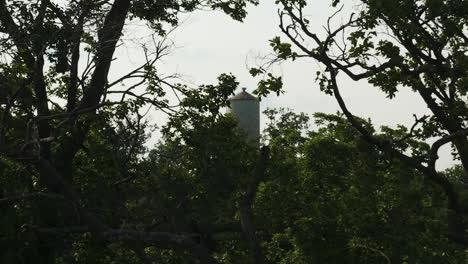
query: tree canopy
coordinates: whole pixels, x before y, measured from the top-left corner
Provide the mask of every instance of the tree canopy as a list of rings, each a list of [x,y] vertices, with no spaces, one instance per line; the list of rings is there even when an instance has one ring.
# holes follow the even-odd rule
[[[281,28],[289,43],[276,36],[270,43],[277,56],[274,62],[307,57],[320,62],[326,67],[316,75],[321,89],[337,99],[342,113],[332,114],[316,113],[313,117],[283,109],[267,109],[263,115],[268,119],[260,150],[247,143],[233,116],[223,113],[240,82],[232,74],[220,74],[216,83],[190,87],[158,72],[158,62],[167,54],[166,33],[178,23],[179,13],[203,9],[219,9],[236,20],[243,20],[247,4],[257,4],[256,0],[211,0],[177,1],[124,0],[28,1],[0,0],[0,47],[3,55],[0,64],[0,255],[1,263],[310,263],[463,263],[467,257],[467,150],[465,101],[466,71],[466,1],[431,1],[401,0],[391,4],[380,1],[361,1],[360,12],[335,29],[329,22],[324,39],[308,29],[311,22],[302,15],[309,3],[302,0],[279,0]],[[369,121],[353,115],[340,95],[339,73],[355,80],[367,80],[392,98],[402,89],[411,88],[423,98],[432,114],[416,118],[413,127],[377,128]],[[130,20],[144,23],[152,33],[152,46],[141,45],[146,62],[116,78],[110,76],[116,51],[125,41],[125,28]],[[281,78],[259,68],[250,70],[253,75],[265,74],[256,91],[260,97],[272,92],[280,94],[283,90]],[[444,171],[435,170],[438,149],[449,142],[461,164]],[[169,117],[166,124],[154,124],[146,115],[153,110],[164,112]],[[155,147],[146,145],[156,125],[162,135]],[[330,1],[340,11],[341,1]],[[388,34],[382,37],[381,28],[388,29]],[[177,98],[175,106],[167,93]]]
[[[449,221],[452,230],[449,235],[453,241],[468,245],[467,233],[466,180],[468,169],[466,78],[467,74],[467,15],[468,1],[424,1],[412,0],[390,1],[356,1],[354,11],[344,18],[340,16],[348,2],[342,1],[330,1],[336,12],[324,23],[323,32],[314,32],[311,25],[318,22],[310,19],[307,13],[315,4],[311,1],[297,1],[281,0],[276,2],[279,6],[280,28],[287,40],[278,36],[272,39],[270,43],[277,57],[273,62],[311,58],[323,65],[323,71],[316,72],[316,79],[321,90],[325,93],[334,96],[345,117],[367,142],[373,145],[389,157],[396,158],[407,166],[416,170],[441,187],[448,199],[447,206],[451,213]],[[419,95],[426,105],[430,114],[421,116],[414,115],[414,125],[407,127],[401,125],[396,128],[384,127],[377,130],[368,128],[348,107],[340,92],[343,85],[343,77],[356,82],[364,80],[381,90],[386,97],[392,99],[402,90],[409,90]],[[436,170],[439,149],[446,144],[452,144],[454,158],[461,162],[458,178],[449,177],[444,173]],[[263,95],[273,92],[280,94],[283,90],[281,78],[269,73],[263,68],[252,68],[252,75],[262,75],[266,77],[259,82],[258,94]],[[412,109],[408,109],[408,114],[412,114]]]
[[[5,215],[3,242],[12,245],[11,235],[22,245],[4,247],[9,262],[55,263],[58,255],[76,241],[65,242],[59,229],[89,233],[101,243],[123,243],[144,258],[144,243],[179,246],[197,251],[198,247],[190,236],[180,236],[168,230],[161,233],[149,233],[137,228],[127,229],[121,227],[127,220],[111,217],[125,213],[112,207],[128,207],[126,200],[115,200],[123,190],[119,187],[145,172],[142,159],[147,150],[143,146],[149,131],[144,116],[149,107],[168,112],[175,112],[164,95],[168,90],[181,95],[188,92],[188,88],[172,83],[167,76],[158,75],[156,64],[166,53],[165,34],[167,29],[177,24],[178,14],[202,8],[220,9],[235,19],[241,20],[246,16],[245,8],[248,3],[256,4],[256,1],[211,1],[133,1],[127,0],[105,1],[84,0],[76,1],[6,1],[0,1],[0,23],[2,59],[0,67],[1,89],[0,149],[2,165],[2,197],[12,211]],[[114,80],[109,78],[115,51],[122,42],[126,24],[130,20],[142,21],[153,31],[153,46],[141,46],[147,62]],[[8,201],[31,199],[35,203],[24,205],[34,211],[29,211]]]

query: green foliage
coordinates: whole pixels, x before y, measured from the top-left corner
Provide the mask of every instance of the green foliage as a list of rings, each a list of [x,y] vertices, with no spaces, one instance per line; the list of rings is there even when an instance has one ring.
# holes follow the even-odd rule
[[[249,69],[249,73],[254,77],[256,77],[256,76],[265,72],[265,70],[261,68],[256,68],[254,67]]]
[[[245,10],[247,2],[257,5],[260,2],[257,0],[241,1],[235,0],[231,0],[219,1],[211,0],[207,2],[211,5],[213,9],[218,8],[222,10],[227,14],[231,16],[234,20],[242,21],[244,17],[245,19],[246,14],[247,14]]]
[[[386,263],[387,259],[397,263],[430,263],[450,261],[457,263],[464,261],[465,253],[462,247],[448,241],[445,235],[447,231],[445,199],[441,193],[439,187],[428,181],[420,173],[408,168],[395,159],[388,159],[373,146],[364,141],[349,123],[341,115],[316,114],[314,119],[319,128],[314,132],[301,133],[308,125],[308,120],[305,115],[267,109],[266,114],[272,122],[266,130],[272,151],[272,160],[268,175],[268,180],[260,186],[256,206],[262,237],[270,239],[263,244],[267,249],[268,258],[274,263]]]
[[[269,42],[276,56],[272,63],[298,58],[309,57],[319,63],[325,70],[317,72],[316,80],[321,91],[335,97],[349,124],[353,126],[367,143],[375,147],[375,155],[385,154],[388,163],[403,171],[392,171],[389,175],[407,175],[411,167],[423,175],[410,177],[424,177],[423,184],[434,193],[432,184],[439,186],[447,198],[446,204],[448,212],[437,211],[446,217],[444,230],[452,240],[466,246],[468,234],[465,196],[467,187],[454,180],[453,175],[458,173],[459,180],[465,178],[468,170],[468,141],[466,137],[467,111],[466,95],[467,57],[468,45],[466,33],[467,15],[459,10],[468,8],[467,1],[400,0],[396,1],[366,0],[350,3],[343,1],[330,1],[334,11],[326,21],[322,21],[324,31],[318,31],[309,19],[304,19],[315,6],[313,1],[293,0],[279,0],[280,28],[287,40],[283,42],[278,36]],[[339,94],[344,77],[357,83],[365,80],[381,91],[389,99],[395,98],[402,89],[413,91],[426,104],[428,114],[419,118],[408,109],[407,114],[416,117],[412,127],[398,126],[394,128],[384,126],[378,131],[374,130],[371,124],[354,116],[345,99]],[[369,238],[359,238],[346,244],[361,248],[357,251],[368,251],[390,263],[413,263],[424,262],[422,256],[416,257],[408,253],[398,253],[401,249],[391,249],[388,257],[378,246],[370,244]],[[452,144],[452,156],[461,162],[464,172],[437,172],[438,151],[444,144]],[[324,171],[338,170],[342,176],[357,162],[346,157],[328,165],[322,160]],[[339,142],[318,137],[310,140],[320,145],[319,149],[328,149],[332,152]],[[333,156],[318,151],[314,154],[331,160],[341,152],[356,156],[347,144],[339,146]],[[436,199],[420,196],[422,207],[431,207]],[[436,213],[413,209],[425,217],[436,217]],[[268,76],[268,71],[253,71],[253,75]],[[390,178],[381,184],[391,184],[394,178]],[[293,54],[292,49],[297,49],[301,53]],[[414,205],[415,201],[409,199],[408,204]],[[431,256],[442,256],[439,251]],[[396,261],[392,254],[401,256]],[[324,257],[321,262],[331,262]],[[385,168],[373,168],[382,172]],[[368,150],[357,149],[367,154]],[[321,170],[320,165],[312,170]],[[415,187],[414,192],[421,191]]]
[[[253,68],[249,69],[249,73],[254,77],[258,76],[263,75],[263,78],[259,80],[257,88],[254,92],[256,94],[261,98],[267,95],[272,92],[278,96],[283,93],[284,94],[282,77],[273,75],[272,73],[268,72],[262,67],[257,68]],[[270,40],[270,45],[275,53],[275,54],[279,60],[283,60],[290,59],[295,60],[298,54],[291,49],[291,43],[286,43],[281,41],[280,37],[277,36]]]
[[[271,40],[270,41],[270,46],[271,46],[278,57],[278,58],[283,59],[291,58],[294,60],[297,54],[291,51],[291,44],[281,42],[281,41],[280,37],[277,36]]]
[[[280,76],[275,76],[271,73],[267,73],[267,78],[263,79],[258,82],[258,86],[256,90],[254,92],[255,94],[261,97],[265,96],[271,92],[277,93],[277,97],[278,96],[285,91],[282,90],[283,86],[282,77]]]
[[[350,55],[348,55],[352,58],[356,58],[365,60],[369,59],[369,55],[372,55],[368,52],[375,47],[372,41],[372,37],[376,37],[376,33],[373,31],[365,32],[367,31],[355,31],[351,33],[350,32],[348,39],[351,43],[352,46],[349,50]]]
[[[276,76],[271,73],[266,73],[265,69],[261,67],[257,68],[254,67],[249,69],[249,73],[254,77],[258,76],[263,75],[263,77],[258,83],[257,89],[254,92],[254,94],[258,95],[260,99],[265,96],[266,96],[272,92],[276,93],[278,97],[282,92],[284,94],[282,77],[280,76]]]
[[[220,263],[249,263],[251,252],[240,220],[239,201],[254,178],[258,150],[246,142],[233,117],[223,113],[239,83],[231,74],[220,74],[217,84],[203,85],[193,89],[181,84],[169,86],[182,95],[177,109],[170,107],[155,64],[144,65],[138,73],[144,75],[142,96],[137,95],[115,103],[105,93],[97,99],[99,106],[86,114],[79,115],[62,102],[72,97],[72,50],[80,45],[95,61],[103,58],[100,39],[105,32],[99,30],[111,7],[107,1],[73,1],[50,7],[43,5],[46,1],[8,1],[7,11],[18,25],[20,33],[7,35],[0,46],[11,53],[8,61],[0,64],[0,148],[0,263],[144,263],[143,254],[154,263],[203,263],[201,256],[208,256]],[[267,109],[264,114],[269,120],[263,138],[271,150],[264,178],[260,179],[252,208],[256,236],[268,263],[464,263],[467,249],[447,239],[450,228],[447,219],[454,213],[446,207],[448,200],[439,186],[420,173],[366,141],[342,115],[314,114],[315,126],[311,126],[309,116],[282,109]],[[409,37],[416,50],[443,50],[451,54],[449,69],[423,72],[423,84],[466,95],[466,70],[468,63],[466,45],[458,30],[466,25],[466,1],[375,1],[369,0],[354,25],[357,29],[346,38],[351,47],[346,54],[350,64],[359,66],[377,56],[385,59],[392,67],[378,72],[375,64],[363,69],[376,72],[366,78],[393,99],[402,85],[417,89],[413,71],[425,69],[411,51],[405,51],[400,43],[378,37],[378,28],[384,18],[392,22],[399,36]],[[258,4],[256,0],[157,1],[133,0],[126,18],[142,20],[163,36],[167,26],[177,25],[179,13],[204,8],[220,9],[238,21],[245,18],[247,3]],[[423,164],[428,163],[430,148],[424,139],[445,135],[440,120],[432,115],[418,119],[422,126],[409,129],[403,126],[374,128],[370,121],[355,117],[356,121],[374,137]],[[174,235],[189,235],[196,245],[144,244],[146,240],[113,242],[104,240],[82,217],[84,210],[113,230],[125,231],[158,232]],[[169,121],[161,126],[162,139],[150,149],[146,143],[154,128],[140,112],[150,105],[170,112]],[[282,77],[273,75],[262,68],[251,68],[250,74],[263,77],[255,93],[261,97],[270,93],[283,94]],[[441,173],[454,187],[462,203],[468,201],[465,170],[456,166]],[[299,57],[292,45],[275,36],[269,43],[280,61]],[[41,154],[63,177],[62,182],[50,184],[38,164],[38,156],[30,157],[29,153]],[[421,12],[439,25],[430,35],[424,34],[411,22],[415,12]],[[455,96],[452,104],[441,104],[442,110],[457,118],[468,115],[463,98]],[[335,69],[329,68],[316,74],[322,91],[333,95],[329,73]],[[85,74],[77,80],[76,104],[89,89],[92,76]],[[278,0],[288,11],[306,6],[307,0]],[[309,52],[318,58],[331,50],[331,41]],[[76,201],[59,190],[66,182],[76,194]],[[50,107],[41,121],[34,121],[43,106],[41,102]],[[104,90],[109,91],[106,72],[102,77]],[[307,26],[312,22],[301,17],[301,23]],[[81,18],[85,28],[75,29]],[[0,31],[7,31],[8,25],[2,22]],[[50,130],[44,139],[38,136],[46,130]],[[133,94],[134,87],[126,91],[125,95]],[[29,62],[27,48],[35,63]],[[14,155],[4,145],[13,147]],[[333,7],[341,1],[331,1]]]
[[[192,91],[181,85],[173,85],[159,73],[155,62],[167,53],[165,44],[159,42],[169,29],[177,25],[180,13],[203,9],[219,9],[240,22],[245,18],[247,4],[257,4],[257,0],[235,1],[228,0],[98,1],[28,1],[0,0],[0,23],[2,59],[0,66],[0,237],[0,263],[142,263],[130,243],[106,241],[96,235],[95,229],[82,216],[84,210],[107,228],[115,230],[178,233],[203,233],[203,240],[209,244],[213,239],[208,231],[214,223],[231,224],[236,212],[236,196],[247,176],[231,176],[247,169],[244,164],[252,167],[254,151],[243,143],[233,118],[223,116],[219,110],[228,105],[227,97],[231,95],[238,84],[232,75],[219,76],[219,85],[206,85]],[[127,75],[117,76],[117,82],[108,76],[112,69],[115,48],[129,40],[120,36],[126,34],[128,19],[138,24],[145,23],[153,32],[154,47],[145,46],[146,64]],[[194,250],[182,249],[166,249],[165,245],[147,248],[139,245],[132,245],[143,250],[158,263],[193,263]],[[147,147],[147,141],[154,128],[145,116],[149,108],[165,111],[173,116],[164,133],[165,141],[150,152]],[[165,97],[169,86],[184,99],[177,112]],[[58,185],[45,180],[51,173],[37,168],[40,159],[46,162],[60,177]],[[96,91],[94,102],[83,108],[84,97]],[[160,157],[160,153],[171,154],[182,154],[174,157],[175,163]],[[225,245],[237,244],[241,237],[236,234],[228,239]],[[205,144],[208,135],[225,144]],[[69,186],[74,198],[67,196],[64,186]],[[17,154],[10,156],[10,148]],[[225,203],[233,204],[228,210]],[[119,23],[125,28],[119,30]]]
[[[245,10],[248,3],[254,4],[258,4],[257,0],[238,1],[228,0],[208,0],[206,1],[190,0],[185,1],[173,0],[155,1],[151,0],[137,0],[139,1],[134,1],[131,7],[132,17],[148,21],[152,27],[159,32],[164,33],[163,26],[164,23],[168,23],[174,26],[178,24],[178,13],[182,11],[187,12],[193,11],[198,8],[200,8],[200,5],[208,7],[212,9],[219,9],[230,16],[235,20],[242,21],[248,13]]]

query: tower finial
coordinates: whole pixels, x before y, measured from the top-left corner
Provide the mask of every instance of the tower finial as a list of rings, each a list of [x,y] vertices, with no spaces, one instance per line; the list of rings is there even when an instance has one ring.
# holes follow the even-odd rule
[[[243,92],[246,92],[246,88],[244,88],[246,87],[242,88]]]

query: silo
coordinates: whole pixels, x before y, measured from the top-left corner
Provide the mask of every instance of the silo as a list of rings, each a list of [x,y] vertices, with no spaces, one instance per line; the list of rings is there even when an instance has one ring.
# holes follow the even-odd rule
[[[246,134],[248,141],[251,142],[257,146],[259,145],[260,129],[260,111],[259,102],[257,98],[246,92],[246,88],[243,88],[243,91],[234,96],[229,98],[230,104],[230,109],[227,111],[230,113],[238,120],[238,125]]]

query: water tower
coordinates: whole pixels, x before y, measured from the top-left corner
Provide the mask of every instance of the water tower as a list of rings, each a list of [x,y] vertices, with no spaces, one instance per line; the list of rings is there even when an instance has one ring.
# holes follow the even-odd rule
[[[227,111],[230,113],[237,119],[239,127],[244,131],[247,136],[248,142],[251,142],[257,146],[259,146],[260,128],[260,111],[259,102],[257,98],[246,92],[246,88],[242,88],[243,91],[232,97],[228,99],[230,102],[230,109]]]

